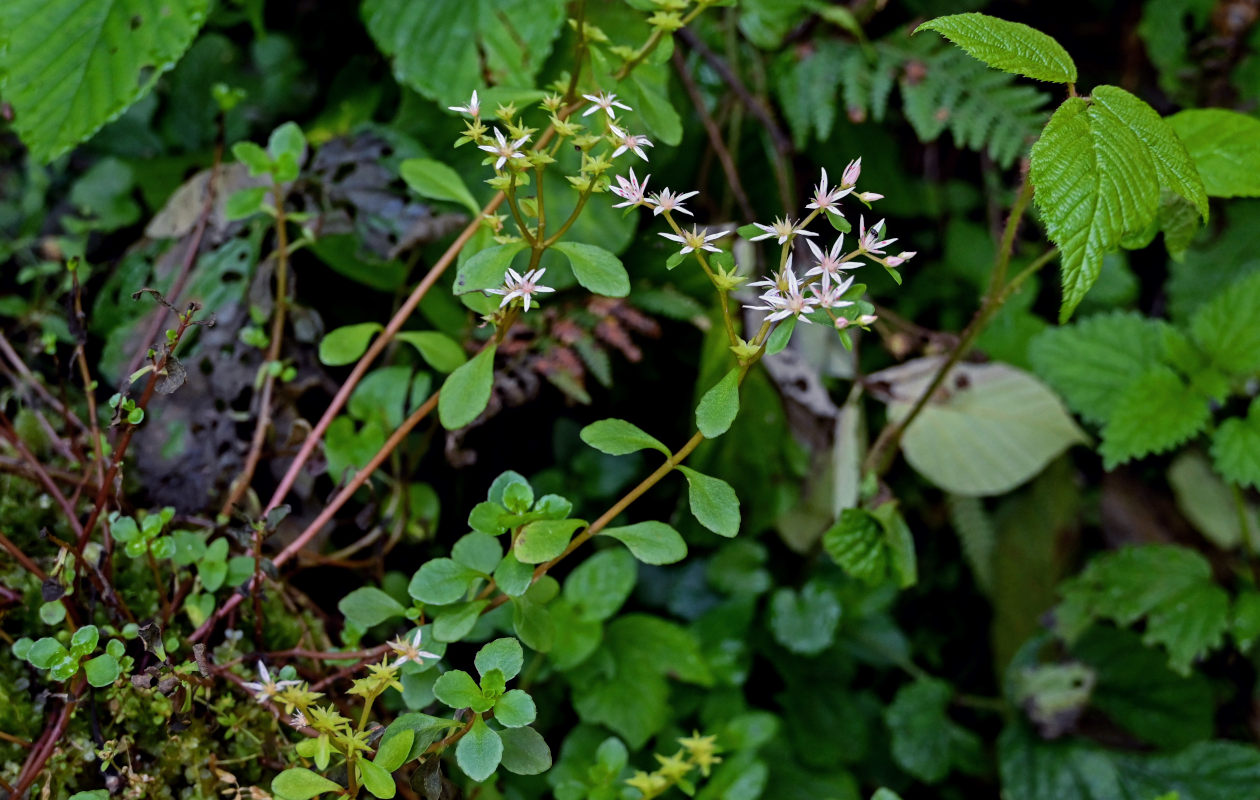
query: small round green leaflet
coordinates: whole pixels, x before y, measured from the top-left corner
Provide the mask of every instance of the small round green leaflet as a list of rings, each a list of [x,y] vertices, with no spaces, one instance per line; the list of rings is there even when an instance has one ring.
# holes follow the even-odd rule
[[[479,716],[467,734],[461,738],[456,748],[456,760],[461,769],[473,780],[482,781],[489,777],[498,767],[503,754],[503,743],[498,733],[490,729]]]
[[[697,427],[706,438],[715,438],[726,432],[730,427],[739,411],[739,386],[740,368],[733,368],[721,380],[705,393],[697,407],[696,414]]]
[[[515,639],[506,637],[492,641],[481,648],[475,656],[475,665],[479,673],[483,675],[494,669],[500,670],[506,680],[510,680],[518,675],[523,665],[523,651],[519,642]]]
[[[501,759],[503,767],[510,772],[521,775],[534,775],[543,773],[552,766],[552,758],[550,750],[542,736],[534,728],[524,727],[506,729],[499,732],[504,748]]]
[[[517,688],[504,693],[496,702],[494,708],[495,719],[506,728],[519,728],[531,724],[536,718],[536,708],[533,698],[527,693]]]
[[[434,684],[433,691],[436,698],[453,709],[470,708],[482,702],[483,696],[481,688],[468,673],[461,670],[451,670],[441,675]]]
[[[493,384],[495,345],[491,343],[472,359],[452,372],[443,385],[438,401],[439,419],[446,430],[454,430],[466,426],[478,417],[489,403]]]
[[[403,614],[405,609],[399,602],[383,591],[374,587],[361,587],[342,598],[337,607],[347,619],[363,630]]]
[[[436,331],[403,331],[395,335],[396,340],[405,342],[415,347],[422,357],[433,369],[443,373],[450,373],[466,362],[467,358],[461,346],[450,338]]]
[[[522,529],[515,542],[513,551],[522,563],[531,564],[539,564],[559,556],[568,545],[574,533],[587,524],[584,520],[567,519],[569,520],[541,520],[530,523]]]
[[[551,247],[564,254],[568,259],[579,284],[594,293],[610,297],[626,297],[630,289],[629,278],[621,261],[612,253],[602,248],[592,245],[562,240]]]
[[[426,562],[414,575],[408,587],[408,593],[416,600],[437,605],[444,605],[456,602],[463,598],[471,582],[478,577],[477,572],[448,558],[437,558]]]
[[[396,785],[390,773],[376,763],[360,758],[356,763],[362,785],[374,796],[386,800],[395,796],[397,789]]]
[[[1038,80],[1060,83],[1075,83],[1077,79],[1076,66],[1067,51],[1052,37],[1029,26],[978,13],[963,13],[936,18],[922,24],[914,31],[934,30],[953,42],[975,58],[996,69],[1021,75]]]
[[[701,524],[718,535],[731,538],[738,534],[740,523],[740,510],[738,497],[731,486],[723,480],[706,475],[686,466],[679,465],[677,468],[685,475],[689,485],[689,503],[692,513]]]
[[[400,728],[396,734],[387,738],[382,737],[373,761],[382,768],[391,772],[402,766],[406,761],[410,753],[415,736],[414,730],[407,728]]]
[[[427,159],[414,158],[405,160],[400,166],[400,174],[409,187],[418,194],[431,199],[451,201],[462,205],[475,215],[480,214],[480,207],[457,172],[443,162]]]
[[[592,423],[581,429],[580,436],[583,442],[595,449],[610,455],[624,455],[650,448],[658,450],[668,458],[672,455],[671,451],[661,442],[633,424],[621,419],[609,418]]]
[[[685,542],[677,531],[667,524],[657,521],[646,521],[631,525],[605,529],[601,534],[621,541],[638,560],[648,564],[659,565],[675,563],[686,557],[687,549]]]
[[[89,660],[82,665],[89,685],[99,688],[111,685],[118,677],[120,673],[120,666],[117,659],[112,655],[105,653]]]
[[[299,767],[286,770],[282,772],[273,779],[271,786],[272,792],[278,797],[288,800],[308,800],[323,793],[333,791],[340,791],[343,787],[324,777],[308,769]]]
[[[329,366],[340,366],[352,363],[360,358],[367,349],[373,336],[384,328],[378,322],[367,322],[337,328],[325,335],[319,345],[319,357],[321,362]]]
[[[459,295],[495,288],[503,285],[507,270],[511,265],[513,258],[526,246],[522,241],[487,248],[478,252],[460,266],[454,284],[454,294]]]

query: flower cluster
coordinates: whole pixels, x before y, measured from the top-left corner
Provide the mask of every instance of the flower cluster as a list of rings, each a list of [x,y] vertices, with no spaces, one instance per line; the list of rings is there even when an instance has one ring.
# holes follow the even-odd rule
[[[690,776],[692,770],[698,769],[702,777],[708,778],[714,765],[723,761],[718,755],[722,750],[716,743],[716,736],[701,736],[695,731],[692,736],[678,739],[681,749],[671,756],[653,755],[661,765],[653,772],[637,771],[625,783],[640,792],[642,800],[658,797],[673,786],[678,786],[690,795],[696,792]]]

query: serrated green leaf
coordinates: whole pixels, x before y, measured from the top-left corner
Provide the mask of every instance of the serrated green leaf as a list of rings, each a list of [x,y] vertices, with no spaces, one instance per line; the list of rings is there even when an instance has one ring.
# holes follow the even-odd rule
[[[926,677],[901,688],[884,713],[884,718],[892,735],[891,748],[894,759],[900,767],[921,781],[931,784],[942,781],[957,763],[966,763],[979,753],[981,746],[977,736],[953,722],[947,715],[947,707],[954,693],[949,683]]]
[[[1066,321],[1100,273],[1103,256],[1119,247],[1124,234],[1144,229],[1154,217],[1158,208],[1159,189],[1154,166],[1143,145],[1130,128],[1101,106],[1076,97],[1067,99],[1054,113],[1032,150],[1030,179],[1035,189],[1034,198],[1051,239],[1061,249],[1063,300],[1059,321]]]
[[[453,288],[454,294],[461,295],[503,286],[507,272],[514,258],[526,245],[522,242],[512,242],[506,244],[489,247],[478,252],[459,266]]]
[[[880,523],[888,550],[891,572],[897,579],[900,588],[908,588],[917,583],[917,558],[913,535],[900,511],[896,502],[887,502],[874,509],[871,515]]]
[[[364,630],[393,618],[403,616],[404,607],[392,597],[376,587],[360,587],[341,599],[337,607],[346,618],[360,628]]]
[[[624,455],[649,448],[657,450],[667,457],[672,456],[672,452],[661,442],[633,424],[621,419],[609,418],[592,423],[581,429],[580,436],[583,442],[595,449],[611,455]]]
[[[272,793],[286,800],[308,800],[323,793],[333,791],[341,791],[343,787],[336,783],[308,769],[299,767],[285,770],[275,777],[271,784]]]
[[[626,297],[630,289],[629,278],[621,261],[612,253],[600,247],[573,241],[560,241],[551,247],[564,254],[568,259],[579,284],[596,294],[611,297]]]
[[[514,542],[513,551],[519,561],[528,564],[539,564],[557,557],[565,550],[576,531],[584,527],[587,523],[583,520],[567,519],[565,520],[541,520],[530,523],[524,526]]]
[[[481,210],[479,205],[467,188],[458,172],[443,162],[430,159],[413,158],[403,161],[400,167],[400,175],[410,188],[422,197],[459,203],[469,210],[475,216],[480,214]]]
[[[1227,109],[1209,108],[1185,110],[1168,118],[1168,123],[1181,139],[1202,178],[1207,194],[1217,197],[1260,197],[1260,148],[1255,143],[1260,140],[1260,119]]]
[[[1173,370],[1166,366],[1157,366],[1149,369],[1129,384],[1118,396],[1102,432],[1102,440],[1099,450],[1104,459],[1104,467],[1109,470],[1132,459],[1166,451],[1180,444],[1201,431],[1210,419],[1210,410],[1207,399],[1185,383]]]
[[[1132,312],[1115,312],[1092,316],[1071,325],[1048,329],[1029,343],[1029,358],[1038,374],[1063,396],[1070,407],[1084,418],[1097,423],[1106,423],[1119,396],[1127,386],[1164,360],[1164,337],[1173,333],[1169,324]]]
[[[832,645],[842,613],[840,602],[827,588],[816,582],[809,582],[798,592],[790,588],[780,588],[771,595],[769,609],[769,627],[776,641],[791,652],[803,655],[817,655]]]
[[[425,361],[434,369],[442,373],[450,373],[466,362],[467,357],[462,347],[456,342],[443,334],[433,331],[403,331],[395,335],[395,339],[409,344],[415,347]]]
[[[707,391],[701,399],[696,410],[697,427],[704,436],[710,439],[718,437],[729,429],[739,411],[739,388],[740,370],[734,367],[720,381]]]
[[[1108,749],[1087,740],[1068,738],[1045,742],[1023,723],[1009,725],[997,742],[1003,797],[1007,800],[1115,800],[1119,798],[1147,799],[1165,796],[1169,787],[1175,785],[1179,800],[1234,800],[1254,794],[1254,788],[1260,779],[1260,755],[1254,747],[1226,741],[1201,742],[1174,753],[1136,753]]]
[[[161,3],[150,0],[8,0],[0,5],[0,94],[13,107],[13,126],[38,162],[48,162],[85,140],[149,92],[163,74],[172,67],[191,44],[208,11],[208,0],[171,0]]]
[[[1216,365],[1228,372],[1241,376],[1250,376],[1260,371],[1260,318],[1254,311],[1260,307],[1260,274],[1254,274],[1235,283],[1198,309],[1190,322],[1190,333]]]
[[[1070,445],[1088,440],[1052,391],[1030,374],[1004,363],[957,365],[946,378],[945,386],[951,387],[940,402],[929,402],[905,430],[901,446],[909,463],[928,480],[951,493],[966,496],[1000,495],[1031,479]],[[895,402],[889,405],[890,419],[902,419],[909,411],[910,403]]]
[[[1126,627],[1145,617],[1144,643],[1162,645],[1167,651],[1170,668],[1182,675],[1189,674],[1192,662],[1221,644],[1229,624],[1229,597],[1212,579],[1211,567],[1202,556],[1186,548],[1170,545],[1150,545],[1138,547],[1128,547],[1096,557],[1078,576],[1064,583],[1060,589],[1063,600],[1055,614],[1056,626],[1060,634],[1071,643],[1096,619],[1108,619]]]
[[[491,342],[469,361],[452,372],[442,386],[438,401],[439,418],[444,428],[451,431],[461,428],[472,422],[484,411],[490,400],[494,378],[494,359],[497,347]]]
[[[880,582],[886,577],[888,566],[888,557],[881,528],[877,520],[869,513],[860,509],[852,508],[843,510],[839,521],[824,533],[822,540],[823,547],[836,563],[850,575],[872,585]]]
[[[1260,488],[1260,398],[1252,402],[1246,417],[1235,417],[1225,420],[1212,436],[1211,454],[1215,468],[1225,479],[1238,486]]]
[[[738,534],[740,525],[740,507],[739,500],[731,486],[721,479],[706,475],[686,466],[680,465],[676,467],[686,476],[689,488],[688,496],[691,512],[702,525],[717,534],[731,539]]]
[[[503,743],[498,733],[489,728],[479,716],[469,731],[459,742],[456,747],[456,762],[465,773],[475,781],[484,781],[498,768],[503,752]]]
[[[1038,80],[1060,83],[1076,83],[1077,72],[1074,62],[1063,47],[1051,37],[1029,26],[978,13],[963,13],[936,18],[922,24],[914,31],[934,30],[953,42],[975,58],[996,69],[1021,75]]]
[[[498,732],[504,746],[501,762],[503,768],[515,774],[524,775],[536,775],[547,771],[552,766],[552,758],[550,750],[542,736],[534,728],[524,727],[522,728],[508,729]]]
[[[657,565],[675,563],[686,557],[687,549],[685,542],[675,529],[665,523],[657,521],[646,521],[631,525],[604,529],[601,534],[621,541],[640,562]]]
[[[340,327],[328,332],[319,343],[319,357],[321,362],[330,366],[340,366],[356,362],[366,351],[374,335],[383,329],[382,324],[375,322],[364,322]]]
[[[505,88],[497,102],[486,89],[487,84],[529,89],[535,76],[546,61],[563,22],[565,5],[561,0],[427,0],[422,4],[405,0],[371,0],[363,4],[360,15],[377,46],[391,61],[397,80],[444,107],[465,104],[474,90],[481,90],[483,107],[492,111],[497,103],[512,99]],[[537,99],[537,93],[524,99]]]
[[[1166,121],[1145,102],[1126,91],[1115,86],[1099,85],[1091,93],[1094,102],[1105,108],[1130,129],[1136,138],[1142,142],[1154,166],[1159,183],[1191,203],[1205,222],[1209,212],[1207,195],[1201,178],[1183,143]],[[1256,129],[1260,133],[1260,122]]]

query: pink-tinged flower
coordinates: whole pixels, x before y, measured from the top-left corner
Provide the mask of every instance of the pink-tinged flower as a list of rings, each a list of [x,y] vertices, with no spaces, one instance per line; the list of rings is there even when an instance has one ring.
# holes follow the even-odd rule
[[[641,184],[636,177],[634,172],[631,168],[629,180],[621,176],[615,176],[618,186],[614,187],[610,186],[609,191],[622,198],[624,202],[612,205],[613,209],[630,206],[635,206],[649,202],[646,198],[646,189],[651,175],[646,175]]]
[[[711,242],[728,234],[728,229],[709,234],[706,229],[699,229],[694,225],[691,231],[683,231],[681,235],[669,233],[661,233],[660,236],[682,244],[681,253],[685,254],[697,250],[705,250],[713,252],[721,252],[718,248],[712,245]]]
[[[589,101],[594,105],[583,112],[583,117],[587,116],[601,109],[605,111],[610,118],[615,118],[616,114],[612,107],[620,108],[627,111],[632,110],[630,107],[616,100],[616,94],[602,91],[595,95],[582,95],[583,98]]]
[[[916,251],[909,251],[907,252],[903,252],[896,256],[890,256],[885,259],[885,264],[890,267],[897,267],[903,264],[917,254]]]
[[[813,200],[805,207],[811,209],[817,209],[842,216],[837,204],[840,199],[852,192],[852,188],[834,187],[828,187],[828,177],[825,169],[823,169],[820,182],[815,186]]]
[[[466,106],[456,106],[448,107],[450,110],[462,113],[466,113],[475,118],[479,118],[480,108],[478,93],[474,89],[470,100]]]
[[[818,284],[813,284],[811,288],[820,308],[841,308],[854,305],[854,301],[842,300],[843,295],[850,288],[854,281],[854,276],[849,276],[848,278],[835,284],[827,284],[826,280]]]
[[[420,650],[422,635],[421,629],[417,628],[414,635],[410,641],[400,638],[388,642],[389,646],[398,657],[391,666],[396,668],[408,662],[423,664],[423,659],[439,660],[440,656],[431,652]]]
[[[545,274],[545,269],[530,270],[521,275],[511,268],[506,271],[504,287],[487,290],[489,294],[503,295],[503,299],[499,307],[502,308],[510,303],[513,299],[522,298],[525,312],[530,310],[531,300],[535,294],[555,292],[554,288],[542,286],[536,282]]]
[[[496,144],[492,145],[479,145],[479,149],[498,156],[495,166],[496,170],[500,170],[509,159],[522,159],[526,157],[524,153],[519,152],[519,148],[529,140],[528,136],[522,137],[514,142],[508,141],[500,129],[494,128]]]
[[[842,233],[835,242],[829,251],[825,251],[817,246],[814,242],[807,240],[807,244],[817,261],[817,265],[805,273],[806,277],[817,275],[821,275],[824,289],[830,285],[832,281],[841,279],[841,270],[859,268],[865,265],[861,262],[849,261],[842,261],[842,254],[844,237]]]
[[[247,682],[243,684],[246,689],[254,693],[256,699],[260,702],[266,702],[275,696],[286,687],[299,685],[300,681],[294,680],[274,680],[263,662],[259,659],[257,666],[260,680],[256,682]]]
[[[676,211],[689,215],[693,214],[681,205],[682,201],[698,194],[698,191],[675,194],[667,188],[662,190],[651,198],[655,205],[653,212],[655,216],[668,211]]]
[[[877,315],[869,314],[867,315],[863,315],[857,318],[856,322],[862,326],[868,326],[873,324],[878,320]]]
[[[610,129],[618,145],[612,154],[613,159],[617,157],[628,150],[632,150],[637,155],[646,162],[648,158],[642,149],[643,146],[650,147],[654,146],[646,136],[629,134],[615,125],[609,125]]]
[[[842,177],[841,185],[845,187],[853,187],[857,182],[859,178],[861,170],[861,157],[848,163],[844,171]]]
[[[800,228],[798,223],[786,217],[784,218],[777,218],[773,224],[767,225],[760,223],[752,223],[756,227],[765,232],[752,238],[749,241],[757,241],[769,238],[777,238],[777,243],[781,245],[794,236],[816,236],[817,234]]]
[[[873,192],[861,192],[854,195],[863,202],[869,205],[871,203],[884,198],[884,195]]]
[[[800,282],[791,268],[790,256],[781,276],[785,284],[784,290],[772,289],[761,296],[762,306],[748,305],[747,309],[769,312],[765,320],[773,322],[793,316],[808,323],[811,321],[805,315],[816,308],[819,302],[817,297],[804,295]]]
[[[864,218],[860,217],[859,240],[860,250],[873,255],[883,255],[883,249],[898,240],[894,238],[881,240],[879,237],[883,235],[884,219],[878,222],[869,229],[864,226]]]

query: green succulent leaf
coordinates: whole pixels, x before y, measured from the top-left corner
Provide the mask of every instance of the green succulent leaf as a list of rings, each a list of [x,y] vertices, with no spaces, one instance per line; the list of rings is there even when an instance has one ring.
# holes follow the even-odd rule
[[[589,424],[579,432],[583,442],[595,449],[611,455],[625,455],[645,449],[656,449],[668,458],[673,454],[663,443],[629,422],[619,419],[605,419]]]
[[[443,162],[430,159],[413,158],[403,161],[400,167],[400,175],[410,188],[422,197],[453,202],[461,204],[475,216],[480,214],[481,208],[467,188],[458,172]]]
[[[621,261],[612,253],[600,247],[571,241],[560,241],[551,247],[564,254],[568,259],[579,284],[596,294],[612,297],[626,297],[629,293],[630,287],[629,278]]]
[[[731,370],[716,384],[705,393],[697,407],[696,414],[697,426],[705,438],[715,438],[728,431],[739,411],[739,390],[740,370],[736,368]]]
[[[675,563],[686,557],[687,549],[685,542],[675,529],[662,522],[656,521],[646,521],[631,525],[604,529],[601,534],[622,541],[637,559],[645,563],[657,565]]]
[[[740,524],[740,504],[733,488],[725,481],[699,472],[687,466],[680,465],[676,468],[684,474],[688,482],[689,490],[688,495],[691,512],[702,525],[717,534],[730,538],[738,535]]]
[[[468,362],[454,370],[443,384],[438,402],[439,418],[444,428],[451,431],[461,428],[472,422],[484,411],[490,400],[494,377],[494,361],[496,346],[490,343]]]
[[[335,791],[341,791],[343,787],[332,781],[306,768],[297,767],[288,769],[282,772],[274,778],[271,784],[272,793],[286,800],[308,800],[326,792]]]
[[[456,747],[456,762],[467,775],[475,781],[485,781],[498,767],[503,755],[504,745],[499,733],[489,728],[479,716],[467,734],[461,738]]]

